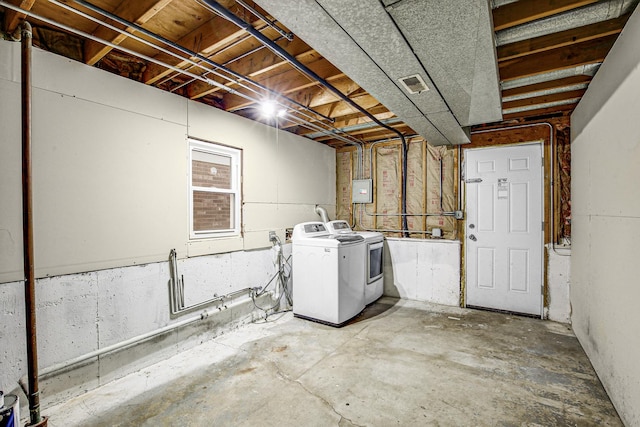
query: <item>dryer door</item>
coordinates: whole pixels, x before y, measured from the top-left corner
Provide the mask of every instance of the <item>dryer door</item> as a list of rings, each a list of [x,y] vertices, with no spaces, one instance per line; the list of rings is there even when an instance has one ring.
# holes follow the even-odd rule
[[[383,243],[381,240],[380,242],[370,243],[368,244],[367,265],[367,283],[371,283],[376,280],[383,276]]]

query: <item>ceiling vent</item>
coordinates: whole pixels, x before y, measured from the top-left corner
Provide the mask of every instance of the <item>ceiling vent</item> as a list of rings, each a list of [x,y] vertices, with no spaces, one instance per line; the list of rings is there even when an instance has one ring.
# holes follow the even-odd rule
[[[410,94],[417,94],[429,90],[426,84],[422,78],[419,74],[415,74],[410,76],[404,77],[399,79],[399,81]]]

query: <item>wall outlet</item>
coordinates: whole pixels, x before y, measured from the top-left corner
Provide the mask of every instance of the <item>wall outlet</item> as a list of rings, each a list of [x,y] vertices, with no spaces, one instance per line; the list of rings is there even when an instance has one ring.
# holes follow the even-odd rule
[[[464,218],[464,214],[463,211],[458,210],[460,211],[455,211],[454,214],[455,219],[462,220]]]

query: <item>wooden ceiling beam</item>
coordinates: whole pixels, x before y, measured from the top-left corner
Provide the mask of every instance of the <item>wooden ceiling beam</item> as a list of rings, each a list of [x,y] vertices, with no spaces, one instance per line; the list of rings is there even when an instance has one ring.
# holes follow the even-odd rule
[[[311,108],[321,105],[327,104],[339,101],[338,96],[328,89],[319,85],[304,89],[293,94],[291,94],[291,98],[298,102]],[[330,84],[342,93],[349,96],[359,90],[361,88],[348,77],[343,74],[330,79]]]
[[[617,18],[564,31],[521,41],[497,47],[498,62],[502,62],[511,59],[546,51],[615,34],[619,34],[622,30],[630,15],[628,14]]]
[[[335,127],[340,128],[364,122],[370,120],[368,117],[360,112],[356,112],[351,114],[347,114],[337,118],[333,124]],[[380,120],[395,116],[384,105],[380,104],[373,107],[368,108],[367,111],[374,116],[379,120]]]
[[[250,37],[246,31],[239,29],[236,25],[221,17],[214,15],[210,20],[176,41],[176,44],[186,47],[201,54],[202,56],[209,57],[224,48],[236,43],[246,40]],[[157,64],[149,63],[144,74],[143,79],[146,84],[152,84],[170,75],[173,71]],[[179,68],[187,68],[190,64],[186,61],[181,61],[167,54],[162,53],[154,57],[163,62]],[[259,20],[251,23],[258,31],[265,30],[266,25],[263,21]]]
[[[592,76],[586,75],[577,75],[575,76],[567,77],[525,86],[504,90],[502,92],[502,97],[505,97],[530,93],[540,91],[559,88],[573,85],[589,83],[592,79]]]
[[[231,63],[226,67],[244,76],[253,77],[272,71],[287,63],[287,61],[276,55],[266,47]],[[302,62],[309,61],[318,56],[315,50],[310,49],[308,45],[298,38],[294,38],[291,42],[285,39],[280,40],[276,43],[283,48],[290,54]],[[307,60],[306,58],[312,58]]]
[[[338,129],[353,125],[370,122],[370,120],[367,116],[359,112],[337,117],[335,122],[331,124],[334,128]],[[381,104],[380,104],[366,110],[373,115],[379,120],[383,120],[396,116]],[[299,132],[303,135],[312,134],[316,132],[315,130],[310,130],[304,129]]]
[[[314,110],[322,114],[327,115],[337,121],[341,121],[345,117],[350,116],[354,113],[358,112],[358,110],[342,101],[338,101],[333,103],[316,106]],[[349,98],[363,109],[367,110],[380,104],[380,102],[372,96],[366,93],[355,96]]]
[[[319,84],[318,82],[314,81],[296,69],[290,68],[289,70],[275,75],[263,75],[255,80],[265,86],[283,95],[299,91]],[[322,78],[329,80],[343,75],[334,65],[322,57],[316,56],[317,60],[304,64]],[[230,94],[225,94],[225,110],[235,110],[251,104],[251,102],[243,98]],[[190,98],[193,99],[200,97],[206,92],[196,91],[202,85],[194,84],[195,90],[190,88]]]
[[[119,17],[136,24],[142,26],[152,18],[173,0],[151,0],[125,1],[121,2],[113,13]],[[85,40],[84,45],[84,60],[86,64],[93,65],[109,53],[113,48],[92,40]],[[92,34],[101,39],[106,40],[116,45],[118,45],[128,37],[99,24]],[[132,33],[136,30],[132,28],[116,23],[113,25]]]
[[[567,115],[571,113],[576,107],[577,103],[573,103],[575,104],[570,104],[526,111],[522,112],[507,114],[502,117],[504,121],[515,119],[520,119],[529,117],[546,116],[557,114]]]
[[[499,64],[499,70],[501,81],[510,80],[529,76],[561,69],[571,68],[576,66],[602,62],[613,45],[617,37],[617,34],[604,37],[579,43],[573,45],[508,60]]]
[[[387,129],[381,127],[375,124],[372,128],[362,129],[355,131],[348,131],[347,133],[352,136],[366,140],[367,138],[371,139],[371,138],[375,139],[382,133],[392,133]],[[395,129],[403,132],[410,128],[404,123],[397,123],[389,126]],[[313,140],[320,141],[325,141],[334,138],[330,135],[319,137]]]
[[[495,31],[502,30],[560,13],[597,2],[599,0],[520,0],[497,8],[493,10],[493,21]]]
[[[12,10],[6,9],[4,16],[4,28],[6,33],[10,34],[14,32],[18,26],[20,22],[26,18],[26,15]],[[36,0],[21,0],[19,1],[11,1],[11,3],[20,8],[27,11],[31,10]]]
[[[504,110],[518,107],[529,106],[572,99],[580,98],[585,94],[586,88],[581,90],[577,90],[557,93],[516,100],[503,103],[502,107]]]
[[[279,68],[289,63],[267,49],[262,49],[229,65],[228,68],[239,74],[250,78],[255,81],[259,81],[261,75],[269,73],[275,75],[282,72]],[[320,57],[315,50],[311,49],[303,42],[295,38],[293,43],[289,43],[286,39],[279,42],[284,48],[286,46],[288,52],[293,55],[300,61],[304,63],[313,61]],[[196,99],[211,93],[224,90],[216,86],[212,86],[205,82],[199,81],[193,81],[188,87],[188,91],[190,99]],[[230,81],[221,77],[215,76],[210,76],[216,81],[230,88],[237,88],[238,84],[234,81]]]
[[[387,138],[392,139],[398,138],[398,135],[394,132],[389,131],[388,129],[382,128],[378,128],[378,132],[372,133],[364,137],[359,138],[366,142],[373,142],[378,140],[387,139]],[[415,132],[411,128],[406,125],[401,126],[391,126],[400,132],[404,135],[415,134]]]

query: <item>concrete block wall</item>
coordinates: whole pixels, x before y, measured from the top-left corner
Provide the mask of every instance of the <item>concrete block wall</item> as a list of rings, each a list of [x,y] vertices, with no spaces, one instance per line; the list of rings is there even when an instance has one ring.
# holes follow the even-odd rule
[[[198,310],[171,317],[169,305],[169,289],[170,271],[168,262],[163,262],[38,279],[36,284],[37,302],[39,367],[41,372],[97,350],[146,334],[195,316],[206,310],[210,317],[118,351],[93,358],[42,378],[42,399],[45,405],[74,396],[173,355],[244,323],[262,317],[263,313],[256,310],[248,292]],[[263,249],[183,259],[178,262],[178,270],[185,280],[185,301],[187,306],[249,287],[265,286],[276,271],[274,249]],[[2,342],[0,353],[0,389],[20,394],[17,380],[25,375],[26,348],[25,343],[24,282],[11,282],[0,285],[0,335]],[[269,297],[259,301],[260,306],[268,307],[274,304]]]

